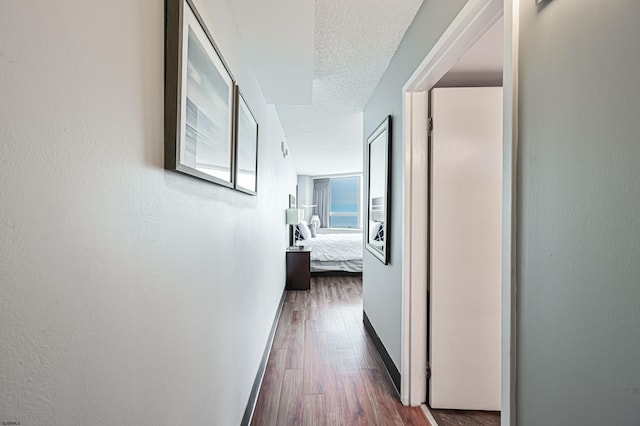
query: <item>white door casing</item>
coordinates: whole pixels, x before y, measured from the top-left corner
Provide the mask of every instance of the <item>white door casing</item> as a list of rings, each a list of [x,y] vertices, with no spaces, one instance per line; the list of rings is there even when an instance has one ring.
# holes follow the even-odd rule
[[[425,122],[426,103],[421,100],[427,97],[414,95],[430,90],[449,70],[471,45],[481,37],[491,25],[504,15],[504,62],[503,79],[504,97],[503,162],[502,263],[502,364],[501,368],[502,386],[501,422],[503,426],[516,424],[515,400],[516,334],[516,303],[515,234],[516,192],[515,177],[517,169],[518,115],[518,71],[519,3],[511,0],[468,0],[454,20],[404,85],[402,91],[405,101],[403,105],[403,171],[404,181],[402,198],[404,213],[402,217],[403,237],[402,253],[403,263],[401,390],[401,399],[404,404],[416,406],[425,402],[427,381],[424,364],[418,365],[422,359],[426,359],[426,303],[414,300],[413,294],[422,294],[427,281],[413,278],[421,274],[420,262],[424,263],[424,258],[420,256],[420,250],[413,252],[413,248],[426,244],[427,236],[420,223],[413,223],[412,210],[420,208],[425,202],[427,182],[422,178],[424,171],[413,165],[412,156],[425,155],[426,145],[420,143],[422,136],[414,133],[414,129],[421,127],[415,123]]]

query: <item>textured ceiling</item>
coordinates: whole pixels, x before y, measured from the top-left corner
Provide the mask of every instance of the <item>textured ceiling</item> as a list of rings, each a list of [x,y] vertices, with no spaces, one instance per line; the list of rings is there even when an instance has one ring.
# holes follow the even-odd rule
[[[315,10],[314,65],[313,70],[312,105],[291,105],[277,104],[287,141],[299,174],[316,175],[361,171],[363,162],[362,111],[387,67],[403,36],[421,4],[423,0],[315,0]]]
[[[271,0],[267,1],[247,0],[228,0],[237,27],[242,37],[244,46],[247,50],[266,99],[270,103],[307,104],[311,102],[311,92],[313,73],[314,20],[315,0]]]

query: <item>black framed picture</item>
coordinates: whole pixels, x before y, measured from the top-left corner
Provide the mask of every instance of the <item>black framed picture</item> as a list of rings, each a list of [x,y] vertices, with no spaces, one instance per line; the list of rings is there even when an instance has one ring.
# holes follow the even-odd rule
[[[237,86],[236,100],[237,108],[236,116],[237,120],[236,132],[236,152],[235,175],[235,185],[236,189],[252,195],[257,193],[258,142],[258,124],[241,92]]]
[[[165,69],[165,168],[187,174],[217,184],[233,188],[235,184],[235,148],[234,137],[235,115],[235,82],[230,71],[199,14],[190,0],[166,0]]]

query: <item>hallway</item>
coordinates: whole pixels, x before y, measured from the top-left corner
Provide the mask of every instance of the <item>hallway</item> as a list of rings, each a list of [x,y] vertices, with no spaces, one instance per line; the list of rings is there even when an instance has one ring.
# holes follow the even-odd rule
[[[400,402],[370,337],[364,329],[362,318],[362,278],[351,277],[312,277],[310,291],[288,291],[258,399],[252,425],[429,425],[419,408],[404,407]]]

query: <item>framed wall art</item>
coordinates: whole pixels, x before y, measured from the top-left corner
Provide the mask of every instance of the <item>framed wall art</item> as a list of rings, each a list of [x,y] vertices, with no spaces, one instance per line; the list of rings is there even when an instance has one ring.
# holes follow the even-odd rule
[[[165,55],[165,168],[187,174],[217,184],[233,188],[235,184],[235,148],[234,139],[235,107],[235,81],[212,37],[194,6],[190,0],[166,0]]]
[[[236,99],[237,111],[235,116],[237,120],[236,131],[236,153],[235,176],[235,188],[241,191],[255,196],[257,192],[258,143],[258,124],[250,109],[240,91],[236,85]]]

